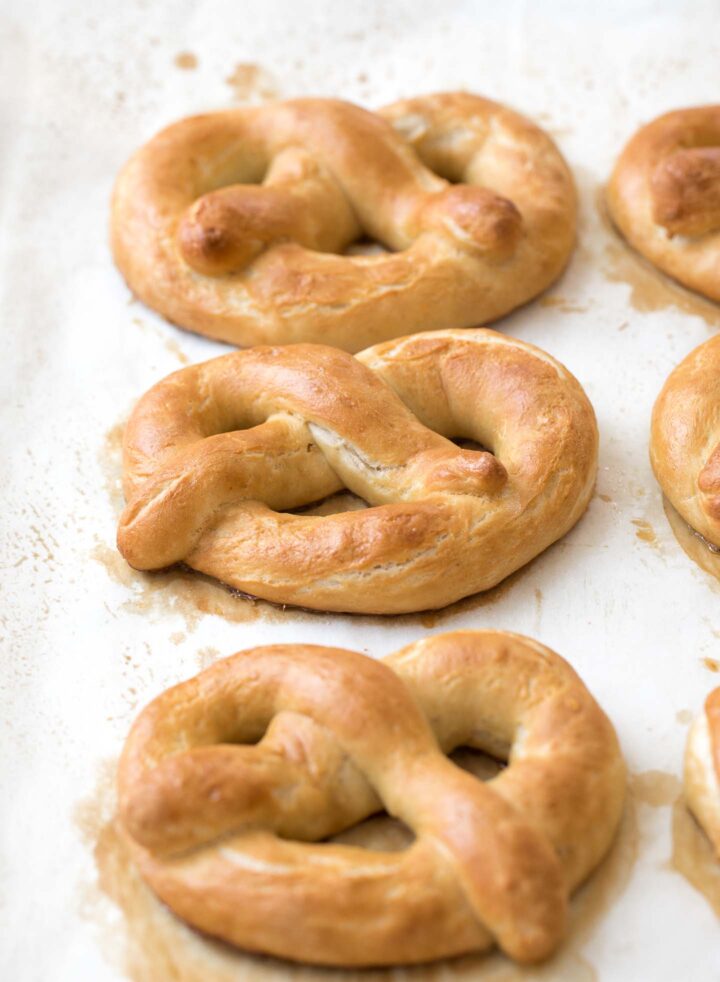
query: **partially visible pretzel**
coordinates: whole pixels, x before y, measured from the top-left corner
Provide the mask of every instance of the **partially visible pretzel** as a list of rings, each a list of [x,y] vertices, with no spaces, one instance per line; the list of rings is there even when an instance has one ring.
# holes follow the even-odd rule
[[[144,878],[171,910],[195,926],[239,946],[296,960],[343,965],[411,963],[487,948],[495,942],[518,961],[536,961],[550,955],[564,936],[567,898],[604,856],[616,831],[624,796],[624,767],[613,728],[568,663],[538,643],[511,633],[470,631],[428,637],[379,662],[350,651],[306,645],[278,645],[241,652],[162,694],[144,710],[128,736],[118,775],[121,820]],[[403,853],[382,853],[344,845],[318,843],[384,807],[416,833],[415,843]],[[485,785],[442,756],[462,744],[510,761],[500,775]]]
[[[665,496],[694,532],[701,536],[712,549],[720,549],[720,336],[715,336],[695,349],[670,373],[653,408],[650,450],[651,464]]]
[[[459,92],[405,100],[374,113],[334,99],[302,99],[187,118],[164,130],[133,156],[118,177],[112,205],[112,243],[116,262],[133,292],[181,327],[240,345],[313,341],[356,351],[372,343],[421,330],[471,326],[497,318],[544,290],[562,271],[574,243],[576,203],[571,174],[550,138],[522,116],[489,100]],[[380,256],[338,255],[362,235],[378,240],[392,252]]]
[[[720,860],[720,688],[716,688],[707,696],[703,711],[695,720],[689,732],[685,756],[684,790],[687,804],[708,836]]]
[[[125,430],[124,485],[127,504],[119,523],[118,546],[130,565],[155,570],[181,561],[244,592],[280,603],[351,612],[396,613],[438,607],[496,584],[564,534],[582,516],[591,494],[596,470],[597,434],[593,411],[581,387],[565,368],[539,349],[486,329],[422,334],[373,347],[355,357],[331,347],[307,345],[249,349],[178,371],[158,384],[139,401]],[[344,486],[375,507],[321,517],[287,513],[338,491]],[[463,437],[479,442],[487,451],[461,449],[448,438]]]
[[[662,270],[682,283],[716,301],[720,301],[720,104],[673,111],[656,119],[639,130],[626,146],[617,163],[608,188],[608,203],[613,220],[630,243]]]

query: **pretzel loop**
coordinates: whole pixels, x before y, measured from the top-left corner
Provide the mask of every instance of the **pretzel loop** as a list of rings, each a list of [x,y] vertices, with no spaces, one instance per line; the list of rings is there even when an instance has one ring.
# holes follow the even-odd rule
[[[494,584],[565,532],[584,511],[594,480],[597,437],[592,409],[574,378],[543,352],[487,330],[427,334],[372,348],[355,358],[336,349],[305,345],[254,349],[229,355],[170,375],[140,401],[126,429],[124,474],[127,505],[118,527],[118,547],[133,566],[149,570],[182,561],[248,593],[287,603],[331,609],[389,612],[439,606]],[[373,507],[321,517],[289,513],[346,487]],[[468,437],[489,450],[457,447],[450,437]]]
[[[119,771],[121,817],[143,874],[163,900],[193,924],[239,944],[291,957],[337,964],[368,964],[423,960],[499,943],[513,958],[533,962],[554,950],[564,931],[567,895],[600,859],[611,839],[622,807],[624,770],[612,728],[568,665],[547,649],[521,637],[494,632],[458,632],[418,642],[379,663],[351,652],[308,646],[276,646],[240,653],[167,692],[145,710],[130,733]],[[415,843],[402,854],[383,854],[347,846],[307,844],[342,831],[383,806],[415,831]],[[462,744],[504,754],[511,766],[484,785],[441,755]],[[254,747],[236,744],[260,739]]]

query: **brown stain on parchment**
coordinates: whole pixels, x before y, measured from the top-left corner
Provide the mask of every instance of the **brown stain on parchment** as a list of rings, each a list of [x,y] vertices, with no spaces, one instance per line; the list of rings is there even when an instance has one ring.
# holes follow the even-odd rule
[[[131,613],[154,617],[175,613],[183,618],[187,631],[194,631],[203,615],[216,615],[234,623],[246,623],[255,621],[262,616],[266,620],[277,621],[282,619],[284,610],[262,601],[248,598],[208,577],[182,566],[160,571],[145,572],[136,570],[129,566],[117,549],[98,541],[90,557],[103,566],[111,580],[130,589],[130,596],[119,605]]]
[[[644,519],[631,519],[631,524],[635,526],[636,530],[635,534],[638,539],[649,544],[657,547],[657,539],[656,534],[650,522]]]
[[[682,782],[675,774],[658,770],[650,770],[632,775],[630,779],[630,787],[635,802],[655,808],[671,806],[677,799],[682,789]]]
[[[603,915],[626,888],[637,856],[638,838],[634,796],[629,793],[620,827],[611,851],[572,899],[568,938],[556,955],[542,966],[520,967],[498,952],[482,955],[469,955],[418,967],[369,970],[338,970],[296,965],[269,957],[248,954],[194,931],[173,915],[143,883],[130,858],[128,845],[114,815],[116,805],[114,787],[115,764],[103,764],[95,794],[76,808],[76,824],[88,845],[94,850],[98,881],[85,889],[81,905],[84,915],[96,925],[103,952],[135,982],[279,982],[290,978],[302,982],[516,982],[596,982],[598,975],[582,953]],[[406,848],[413,833],[394,820],[382,815],[373,817],[337,838],[370,848],[393,850]],[[483,779],[491,778],[500,765],[483,755],[460,749],[452,758]],[[120,910],[123,918],[118,922],[116,909],[106,901],[108,897]]]
[[[603,225],[610,238],[604,249],[603,271],[608,281],[628,284],[630,288],[630,304],[637,311],[643,313],[663,310],[673,307],[682,312],[700,317],[710,326],[720,327],[720,306],[687,289],[668,277],[632,248],[624,239],[614,225],[610,217],[605,197],[605,188],[600,186],[596,198],[597,209]]]
[[[259,64],[238,62],[231,73],[225,80],[232,90],[234,101],[244,101],[255,99],[263,101],[272,99],[277,96],[277,90],[268,73]]]
[[[577,313],[586,312],[589,308],[587,305],[574,302],[562,296],[556,294],[550,295],[547,294],[540,297],[538,302],[540,307],[549,307],[561,313]]]
[[[672,845],[671,868],[680,874],[699,892],[704,896],[718,917],[720,917],[720,861],[716,856],[709,840],[687,807],[685,799],[681,797],[675,803],[672,820]]]
[[[663,505],[665,513],[674,535],[684,552],[702,569],[716,579],[720,581],[720,553],[713,552],[699,535],[693,531],[685,520],[677,511],[667,498],[663,495]]]
[[[197,56],[193,53],[188,51],[184,51],[177,54],[174,59],[174,65],[179,68],[185,70],[192,70],[196,68],[198,64]]]
[[[174,357],[183,366],[190,364],[190,359],[175,338],[167,335],[164,329],[154,324],[149,324],[137,316],[131,321],[145,333],[160,340],[166,351]]]

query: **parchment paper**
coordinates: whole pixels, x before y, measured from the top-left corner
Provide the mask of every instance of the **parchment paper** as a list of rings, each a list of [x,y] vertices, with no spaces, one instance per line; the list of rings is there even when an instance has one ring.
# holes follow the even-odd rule
[[[418,0],[296,3],[291,0],[199,0],[195,2],[4,0],[1,31],[0,305],[3,341],[0,356],[1,605],[0,752],[0,977],[13,982],[313,978],[349,980],[359,975],[304,971],[210,946],[177,924],[124,871],[111,826],[113,767],[131,721],[148,699],[215,658],[262,641],[316,641],[344,645],[379,656],[427,633],[467,626],[504,628],[530,634],[566,656],[577,669],[618,728],[631,773],[632,792],[620,846],[580,901],[573,937],[558,958],[540,970],[520,972],[499,956],[373,976],[397,979],[707,980],[720,978],[720,942],[712,904],[676,867],[718,898],[718,874],[677,799],[685,732],[720,668],[718,583],[689,559],[672,536],[647,459],[648,420],[653,400],[671,367],[720,326],[720,310],[668,284],[626,252],[598,213],[598,193],[620,148],[638,125],[671,108],[720,98],[720,7],[717,2],[493,3]],[[112,264],[106,243],[109,193],[117,170],[131,152],[163,125],[187,113],[280,96],[311,94],[346,97],[372,107],[413,93],[461,87],[506,101],[551,130],[573,168],[582,199],[580,242],[567,273],[548,295],[500,323],[501,329],[549,350],[580,378],[596,408],[602,438],[598,488],[588,513],[573,532],[504,586],[441,615],[388,619],[310,615],[232,599],[213,584],[176,573],[146,578],[129,570],[114,550],[119,430],[135,399],[167,372],[225,350],[170,326],[132,299]],[[102,887],[123,901],[125,915]]]

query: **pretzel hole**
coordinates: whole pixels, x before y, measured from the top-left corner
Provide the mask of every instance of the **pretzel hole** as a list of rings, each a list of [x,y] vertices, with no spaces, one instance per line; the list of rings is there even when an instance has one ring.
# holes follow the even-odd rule
[[[363,237],[349,244],[341,255],[352,256],[363,256],[372,257],[387,254],[391,251],[386,246],[374,239]]]
[[[368,502],[349,491],[340,491],[326,498],[289,511],[292,514],[299,514],[311,516],[324,516],[357,510],[361,510],[370,507]]]
[[[398,852],[409,848],[415,840],[414,832],[401,821],[382,811],[325,841],[332,843],[351,845],[376,851]],[[463,746],[457,748],[448,755],[455,764],[484,782],[493,779],[506,766],[504,762],[474,748]]]
[[[457,446],[462,449],[479,452],[494,454],[492,449],[470,438],[460,437],[450,437],[451,441]]]

